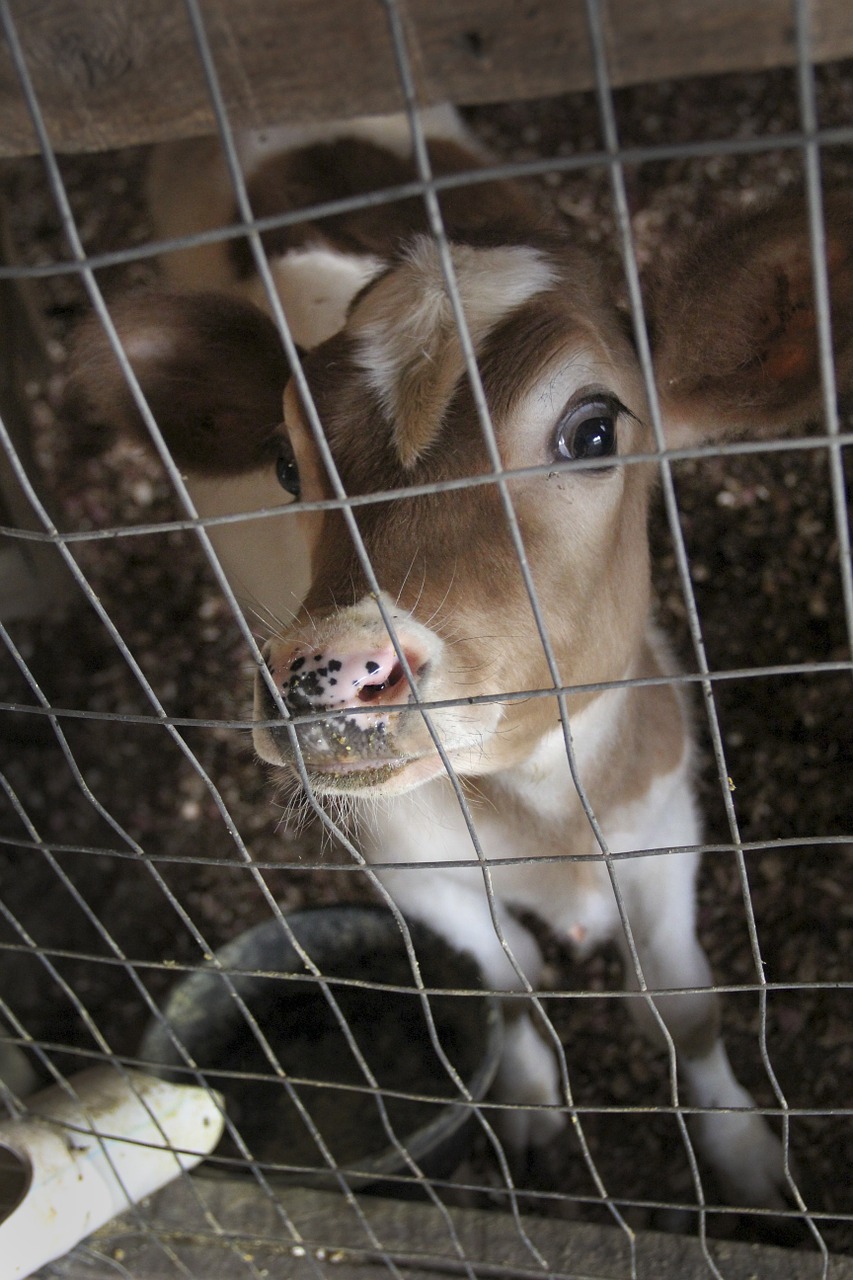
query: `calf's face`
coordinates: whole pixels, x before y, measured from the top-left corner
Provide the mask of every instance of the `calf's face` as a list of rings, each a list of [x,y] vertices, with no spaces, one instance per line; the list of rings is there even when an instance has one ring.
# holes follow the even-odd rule
[[[354,521],[382,595],[380,608],[343,515],[338,510],[304,516],[312,549],[312,587],[295,622],[266,646],[268,670],[290,714],[309,779],[317,793],[403,791],[444,771],[434,733],[460,776],[490,773],[525,760],[557,716],[553,699],[501,699],[501,695],[552,686],[553,681],[499,485],[493,482],[422,492],[427,486],[494,474],[436,251],[425,240],[357,300],[345,330],[306,360],[304,370],[340,484],[350,498],[410,488],[415,492],[352,507]],[[642,384],[632,350],[590,261],[582,254],[517,247],[454,249],[454,273],[498,447],[507,497],[518,528],[540,617],[552,645],[561,685],[581,686],[628,675],[645,628],[649,593],[645,523],[652,468],[618,459],[653,447]],[[285,419],[305,501],[334,497],[333,486],[293,383],[285,394]],[[261,676],[256,691],[255,748],[269,762],[293,765],[293,737]],[[428,725],[417,703],[430,703]]]

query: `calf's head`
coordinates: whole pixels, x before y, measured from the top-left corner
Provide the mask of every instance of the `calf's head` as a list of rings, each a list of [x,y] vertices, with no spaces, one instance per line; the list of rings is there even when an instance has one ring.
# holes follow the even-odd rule
[[[343,515],[329,511],[311,531],[313,585],[297,619],[267,646],[269,670],[291,714],[320,716],[296,728],[303,758],[317,790],[404,789],[439,773],[443,766],[418,702],[434,704],[428,718],[453,765],[463,774],[491,772],[524,759],[555,714],[543,700],[500,702],[500,694],[547,687],[552,681],[499,485],[450,486],[454,481],[489,476],[492,468],[435,247],[419,239],[400,263],[356,300],[345,330],[307,359],[303,366],[340,483],[351,498],[402,490],[403,496],[354,506],[352,519],[382,596],[377,599]],[[651,467],[615,465],[617,455],[651,447],[642,387],[628,341],[590,260],[575,251],[516,246],[453,249],[454,272],[500,454],[506,490],[524,545],[535,595],[565,684],[584,684],[624,674],[640,641],[649,602],[645,520]],[[333,487],[293,383],[285,396],[285,418],[305,501],[333,497]],[[255,745],[268,760],[289,761],[292,737],[284,724],[256,728]],[[274,720],[274,704],[264,681],[258,681],[258,718]]]

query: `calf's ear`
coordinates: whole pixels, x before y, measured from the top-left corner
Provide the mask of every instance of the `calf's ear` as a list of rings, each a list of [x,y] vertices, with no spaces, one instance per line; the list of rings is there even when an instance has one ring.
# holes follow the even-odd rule
[[[757,436],[775,434],[821,418],[820,354],[808,217],[804,200],[792,201],[729,219],[676,256],[650,290],[649,312],[652,326],[655,373],[668,445],[674,447],[701,439],[719,439],[730,435]],[[839,394],[853,390],[853,198],[837,192],[824,201],[825,252],[829,281],[833,353]]]
[[[224,477],[255,469],[276,458],[283,389],[291,371],[272,321],[256,307],[220,293],[183,294],[151,290],[129,295],[110,305],[111,317],[146,400],[177,464],[192,473]],[[98,318],[90,317],[80,326],[72,339],[62,407],[63,417],[70,429],[85,433],[84,444],[89,446],[122,430],[146,439],[150,438],[118,361]]]

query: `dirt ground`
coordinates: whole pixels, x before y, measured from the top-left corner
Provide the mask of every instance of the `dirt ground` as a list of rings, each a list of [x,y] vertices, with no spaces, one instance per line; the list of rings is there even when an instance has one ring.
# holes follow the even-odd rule
[[[87,1016],[112,1052],[133,1057],[147,1014],[123,957],[158,1001],[174,981],[175,971],[269,915],[259,878],[285,908],[371,896],[360,872],[343,862],[328,868],[316,828],[293,832],[246,732],[228,725],[249,715],[248,652],[192,533],[173,531],[75,544],[75,557],[173,722],[211,780],[252,858],[243,866],[234,836],[203,778],[163,725],[147,722],[152,708],[129,664],[82,595],[64,620],[9,625],[11,639],[59,716],[62,743],[48,720],[19,710],[37,703],[8,646],[0,650],[0,756],[9,791],[0,796],[0,995],[61,1069],[73,1071],[101,1050]],[[853,1135],[850,1082],[853,1071],[853,865],[851,797],[851,640],[844,618],[829,453],[818,449],[678,463],[674,469],[681,518],[710,666],[723,671],[822,663],[820,670],[719,680],[715,690],[757,932],[767,983],[766,1047],[780,1090],[792,1111],[791,1140],[809,1205],[831,1249],[853,1253]],[[751,155],[669,159],[635,165],[626,174],[640,258],[648,266],[672,238],[724,209],[750,204],[801,181],[801,158],[772,141],[799,124],[795,80],[785,71],[646,87],[617,94],[620,135],[625,147],[760,137],[768,148]],[[587,1137],[605,1183],[635,1227],[677,1221],[661,1207],[692,1203],[691,1180],[672,1116],[637,1113],[669,1101],[665,1064],[634,1032],[608,993],[620,985],[619,965],[609,951],[578,967],[554,938],[544,938],[554,988],[594,992],[589,1000],[550,998],[549,1009],[564,1041]],[[55,360],[52,375],[27,384],[44,495],[61,530],[91,530],[175,520],[180,513],[159,467],[143,449],[122,442],[91,456],[68,441],[54,411],[67,334],[84,305],[73,275],[49,279],[34,292]],[[737,864],[726,850],[705,855],[701,886],[699,928],[718,981],[737,990],[725,997],[725,1032],[737,1073],[764,1106],[778,1105],[760,1056],[757,978]],[[145,155],[138,153],[64,160],[62,168],[86,247],[91,252],[144,244],[149,234],[138,186]],[[515,159],[581,154],[600,146],[598,112],[589,95],[470,111],[470,121],[497,154]],[[617,257],[608,175],[600,168],[545,177],[539,184],[579,236]],[[18,251],[25,262],[45,262],[65,256],[57,215],[36,160],[9,167]],[[536,1180],[535,1204],[542,1212],[594,1216],[594,1190],[575,1144],[567,1141]],[[670,530],[660,510],[652,523],[659,611],[686,669],[695,670]],[[853,124],[853,66],[839,63],[818,72],[821,125]],[[705,735],[701,785],[710,843],[730,841],[720,784]],[[497,1174],[486,1146],[477,1144],[457,1179],[479,1188],[469,1198],[489,1203]],[[850,184],[853,170],[849,146],[824,149],[826,181]],[[146,281],[153,269],[146,263],[101,272],[108,291]],[[711,1223],[719,1234],[743,1227],[724,1215]]]

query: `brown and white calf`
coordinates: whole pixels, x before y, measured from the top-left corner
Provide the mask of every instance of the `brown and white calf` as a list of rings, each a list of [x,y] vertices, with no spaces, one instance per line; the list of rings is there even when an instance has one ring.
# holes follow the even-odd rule
[[[646,524],[658,466],[625,458],[655,451],[649,404],[628,322],[614,304],[601,265],[566,232],[547,227],[525,192],[491,181],[444,192],[442,206],[452,267],[529,572],[526,583],[498,485],[446,486],[494,472],[441,265],[419,198],[290,226],[267,237],[273,276],[294,337],[307,350],[302,366],[336,474],[330,475],[250,262],[218,244],[174,255],[167,265],[175,290],[125,299],[114,310],[119,331],[164,434],[207,514],[238,502],[256,509],[284,501],[279,483],[308,503],[332,498],[338,481],[350,497],[399,492],[352,508],[380,592],[377,596],[341,511],[324,507],[247,523],[222,553],[234,587],[275,626],[264,652],[278,700],[263,675],[257,680],[255,745],[261,758],[295,775],[298,755],[315,795],[350,797],[362,850],[401,909],[476,955],[489,986],[512,991],[541,982],[541,950],[515,912],[531,911],[582,954],[610,939],[623,949],[628,986],[639,983],[598,836],[612,854],[641,853],[613,863],[645,983],[674,1043],[700,1149],[733,1203],[780,1206],[786,1182],[782,1148],[732,1073],[721,1039],[709,965],[696,937],[694,891],[702,829],[693,793],[691,728],[664,641],[653,624]],[[804,210],[794,207],[741,216],[687,247],[647,289],[658,396],[669,446],[781,429],[817,416],[820,397],[813,284]],[[404,123],[371,121],[316,132],[283,130],[245,144],[250,197],[257,217],[406,181],[413,175]],[[496,1095],[526,1108],[506,1111],[517,1145],[549,1141],[566,1123],[557,1062],[529,1014],[511,1016]],[[162,149],[152,172],[152,204],[164,235],[201,229],[232,217],[224,170],[213,143]],[[67,404],[78,420],[132,422],[131,402],[102,338],[92,326],[80,337]],[[853,276],[849,200],[832,197],[825,206],[837,373],[850,385]],[[427,120],[433,167],[446,174],[479,164],[454,114],[439,111]],[[556,695],[555,676],[565,701],[578,782],[600,828],[596,835],[573,777]],[[491,897],[445,759],[455,772],[489,870]],[[653,1035],[660,1028],[640,994],[628,1007]],[[546,656],[531,597],[552,647]]]

